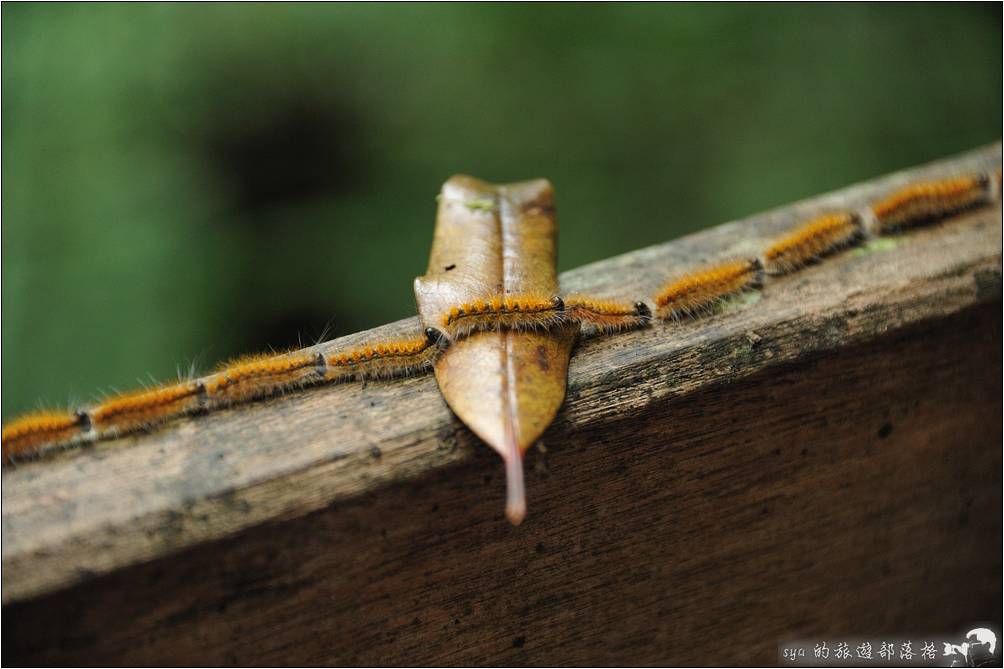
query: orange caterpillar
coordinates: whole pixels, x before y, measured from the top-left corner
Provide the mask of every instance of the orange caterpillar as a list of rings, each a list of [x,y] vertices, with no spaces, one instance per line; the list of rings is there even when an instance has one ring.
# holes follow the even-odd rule
[[[736,260],[688,274],[666,284],[655,297],[656,313],[660,318],[677,320],[709,313],[725,298],[760,287],[763,279],[763,265],[758,258]]]
[[[531,330],[549,329],[564,322],[564,302],[560,297],[529,294],[495,296],[456,306],[442,316],[440,321],[444,332],[452,339],[462,338],[474,332],[506,329],[526,331]]]
[[[428,327],[424,337],[396,340],[327,355],[305,352],[247,357],[225,365],[216,373],[205,379],[188,381],[117,395],[88,410],[73,413],[41,412],[18,418],[4,427],[2,439],[3,460],[10,461],[39,453],[50,448],[69,445],[83,440],[112,438],[133,432],[152,428],[167,421],[197,412],[241,403],[294,390],[316,383],[331,381],[382,379],[418,374],[430,369],[445,340],[439,331]]]
[[[329,381],[338,381],[384,379],[415,375],[431,369],[439,352],[445,344],[445,339],[439,331],[433,328],[426,328],[424,337],[398,340],[364,346],[348,351],[331,354],[325,358],[324,380]]]
[[[877,234],[887,234],[942,218],[991,201],[995,198],[995,178],[990,175],[969,175],[910,185],[871,205],[873,232]]]
[[[764,265],[767,273],[771,275],[782,275],[798,270],[807,264],[830,254],[857,243],[864,238],[862,222],[858,215],[846,212],[840,212],[820,216],[800,226],[786,236],[774,242],[764,253]]]
[[[651,320],[651,309],[643,302],[635,302],[633,305],[615,301],[595,299],[580,295],[570,295],[564,299],[565,317],[570,321],[589,326],[601,333],[608,334],[647,326]]]
[[[321,381],[325,364],[323,356],[316,353],[301,352],[269,356],[265,355],[248,356],[223,365],[218,372],[204,382],[208,408],[230,405],[282,393]]]
[[[651,312],[643,302],[631,304],[576,295],[567,297],[531,295],[505,295],[486,298],[454,307],[442,317],[441,323],[451,339],[458,339],[478,331],[513,330],[545,330],[567,323],[576,323],[590,326],[597,331],[608,334],[644,326],[651,320]]]
[[[44,447],[55,444],[70,444],[83,439],[89,427],[89,420],[86,413],[57,412],[53,411],[40,411],[20,417],[3,426],[2,434],[2,449],[3,461],[7,462],[16,458],[34,455],[41,451]]]
[[[85,414],[89,417],[90,427],[98,438],[112,437],[151,427],[176,417],[204,409],[206,390],[201,382],[193,381],[186,381],[171,385],[122,394],[110,398]]]

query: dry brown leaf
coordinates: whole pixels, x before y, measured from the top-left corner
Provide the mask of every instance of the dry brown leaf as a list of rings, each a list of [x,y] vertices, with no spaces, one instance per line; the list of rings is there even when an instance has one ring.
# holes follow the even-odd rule
[[[557,237],[552,185],[544,179],[496,186],[471,177],[457,175],[445,183],[441,192],[436,227],[427,275],[415,279],[415,292],[421,317],[426,327],[439,327],[439,319],[454,306],[495,295],[518,294],[557,295],[556,255]],[[434,371],[442,394],[453,411],[471,430],[503,456],[507,475],[507,516],[515,525],[522,521],[526,510],[523,474],[523,455],[552,421],[564,399],[569,361],[578,328],[572,324],[544,332],[481,332],[453,343],[439,358]]]

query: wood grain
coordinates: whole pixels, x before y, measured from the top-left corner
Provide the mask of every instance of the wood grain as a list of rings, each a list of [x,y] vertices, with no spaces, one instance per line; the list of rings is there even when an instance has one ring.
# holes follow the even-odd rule
[[[158,431],[3,472],[3,663],[158,664],[555,664],[774,663],[779,638],[954,631],[973,621],[1001,620],[1001,210],[997,206],[841,255],[784,279],[713,319],[582,342],[572,357],[566,403],[529,458],[529,518],[517,529],[502,518],[501,464],[450,414],[430,377],[391,383],[326,387],[192,420]],[[629,297],[649,294],[672,272],[724,257],[749,254],[798,221],[834,208],[855,207],[912,179],[1001,165],[1000,145],[895,175],[563,274],[562,289]],[[379,329],[378,333],[419,329],[413,319]]]

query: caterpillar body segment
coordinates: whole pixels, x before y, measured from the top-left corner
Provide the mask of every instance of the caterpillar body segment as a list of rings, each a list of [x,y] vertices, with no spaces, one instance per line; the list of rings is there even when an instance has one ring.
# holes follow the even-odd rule
[[[961,176],[911,184],[872,204],[870,208],[873,216],[873,233],[880,235],[893,233],[926,223],[932,222],[993,201],[997,196],[996,173],[987,173]]]
[[[15,460],[29,458],[51,447],[68,445],[87,439],[91,421],[85,412],[73,412],[37,411],[17,418],[4,425],[2,431],[2,455],[4,464]]]
[[[207,408],[211,409],[245,402],[287,392],[320,382],[324,374],[324,358],[321,354],[309,352],[296,352],[288,354],[248,356],[223,365],[218,372],[204,381]]]
[[[449,342],[438,329],[426,328],[424,337],[417,337],[383,342],[334,353],[325,357],[324,380],[334,382],[386,379],[417,375],[431,370],[438,354]]]
[[[838,212],[817,217],[796,228],[787,235],[775,241],[763,253],[763,263],[765,271],[768,275],[777,276],[797,271],[806,265],[838,251],[861,242],[865,236],[864,228],[861,216],[857,213],[845,212]]]
[[[587,296],[573,294],[564,298],[566,319],[592,329],[599,333],[608,334],[645,327],[650,324],[652,316],[650,308],[643,302],[627,303],[610,300],[596,299]]]
[[[149,428],[171,419],[204,410],[206,400],[206,390],[202,382],[192,380],[113,396],[92,409],[88,413],[92,430],[97,438],[109,438],[135,431]]]
[[[525,295],[499,295],[460,304],[452,308],[440,318],[440,324],[444,333],[452,340],[463,338],[475,332],[484,331],[512,330],[525,331],[548,330],[566,322],[564,301],[560,297],[548,295],[523,294]]]
[[[669,282],[655,295],[656,316],[664,320],[679,320],[713,313],[720,303],[729,297],[762,287],[764,275],[763,265],[759,258],[752,258],[731,261],[690,273]]]

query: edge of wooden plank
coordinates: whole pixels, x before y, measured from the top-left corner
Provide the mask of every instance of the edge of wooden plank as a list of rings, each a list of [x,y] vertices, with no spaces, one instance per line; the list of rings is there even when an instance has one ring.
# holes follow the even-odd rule
[[[464,460],[482,445],[450,414],[431,376],[395,382],[324,387],[183,422],[146,435],[119,440],[3,472],[3,598],[4,604],[51,592],[134,563],[150,560],[266,522],[280,522]],[[638,409],[667,395],[684,395],[822,350],[844,347],[923,320],[955,313],[969,306],[1001,298],[1001,213],[999,205],[900,237],[882,239],[768,286],[715,318],[582,342],[572,359],[567,400],[557,420],[582,425],[622,418],[625,405]],[[565,273],[561,278],[563,289],[629,297],[648,295],[671,273],[720,258],[754,254],[769,239],[803,219],[829,209],[861,206],[880,193],[918,178],[1000,166],[1002,148],[997,144],[958,157],[909,170]],[[318,346],[323,351],[367,338],[418,329],[417,317]]]

